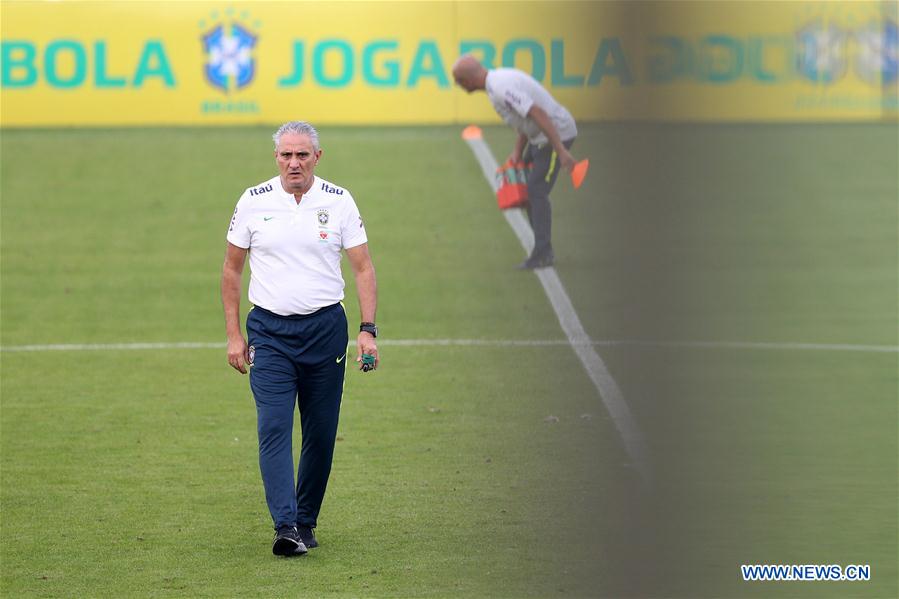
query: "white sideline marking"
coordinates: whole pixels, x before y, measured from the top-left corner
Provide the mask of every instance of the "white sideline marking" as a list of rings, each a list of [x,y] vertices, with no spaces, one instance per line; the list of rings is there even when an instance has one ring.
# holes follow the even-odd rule
[[[150,343],[136,342],[134,343],[80,344],[53,344],[6,346],[0,347],[0,351],[5,352],[85,351],[123,350],[186,349],[225,349],[228,345],[224,342],[166,342]],[[561,346],[568,345],[568,341],[560,340],[500,340],[478,339],[387,339],[378,341],[378,346],[421,346],[425,347],[444,346],[482,346],[486,347],[547,346]],[[351,340],[350,345],[356,345],[355,340]]]
[[[9,346],[0,347],[1,352],[34,352],[57,351],[93,351],[116,350],[143,350],[166,349],[222,349],[226,347],[226,343],[196,342],[136,342],[132,343],[60,344],[27,345]]]
[[[646,484],[650,484],[652,477],[646,442],[627,404],[619,387],[591,343],[554,268],[550,267],[535,270],[558,318],[561,326],[569,342],[597,389],[602,400],[622,438],[627,452]],[[480,164],[484,176],[494,193],[498,186],[496,176],[497,162],[481,136],[466,141]],[[524,248],[529,254],[534,243],[533,233],[520,210],[504,210],[503,214]]]
[[[799,351],[838,351],[888,353],[899,353],[899,346],[801,343],[705,341],[612,340],[590,340],[578,342],[573,345],[589,345],[604,347],[639,347],[656,348],[776,350]],[[117,350],[192,349],[226,349],[226,342],[136,342],[132,343],[15,345],[0,347],[0,352],[92,351]],[[420,347],[463,346],[498,347],[544,347],[572,345],[571,341],[563,340],[468,339],[460,338],[433,339],[422,338],[418,339],[385,339],[378,342],[379,346]]]
[[[899,346],[877,345],[831,344],[787,342],[741,342],[719,341],[652,341],[625,340],[621,341],[595,341],[594,345],[609,346],[635,346],[698,349],[735,349],[758,350],[783,350],[794,351],[798,350],[825,351],[840,351],[886,353],[899,353]]]

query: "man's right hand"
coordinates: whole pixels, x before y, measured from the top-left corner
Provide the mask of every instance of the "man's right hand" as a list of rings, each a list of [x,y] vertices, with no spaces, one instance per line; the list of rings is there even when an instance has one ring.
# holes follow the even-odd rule
[[[242,374],[247,374],[246,366],[249,362],[249,358],[247,342],[242,335],[237,335],[229,338],[227,351],[228,361],[231,366]]]

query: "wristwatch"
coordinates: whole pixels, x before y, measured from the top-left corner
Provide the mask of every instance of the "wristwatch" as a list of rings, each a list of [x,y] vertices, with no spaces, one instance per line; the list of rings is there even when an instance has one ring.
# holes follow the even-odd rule
[[[360,325],[360,332],[366,332],[370,333],[373,337],[377,338],[378,334],[378,329],[375,323],[369,322],[362,322]]]

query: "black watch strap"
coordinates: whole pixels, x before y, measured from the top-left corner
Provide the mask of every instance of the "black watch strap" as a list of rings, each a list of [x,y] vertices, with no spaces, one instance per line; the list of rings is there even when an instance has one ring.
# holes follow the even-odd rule
[[[370,333],[373,337],[377,338],[378,334],[378,329],[375,323],[369,322],[362,322],[360,325],[360,332],[366,332]]]

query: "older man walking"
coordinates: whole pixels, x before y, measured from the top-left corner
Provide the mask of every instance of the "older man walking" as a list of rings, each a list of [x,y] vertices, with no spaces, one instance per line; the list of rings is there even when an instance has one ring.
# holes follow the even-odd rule
[[[322,154],[317,131],[308,123],[293,121],[285,124],[273,135],[278,176],[248,188],[239,199],[229,227],[221,287],[228,342],[228,363],[244,375],[250,367],[250,385],[256,402],[260,468],[267,502],[275,530],[272,553],[284,556],[301,554],[318,545],[314,532],[331,468],[343,388],[348,344],[347,321],[343,306],[344,284],[340,267],[341,250],[345,250],[356,279],[361,315],[357,360],[364,371],[378,367],[375,318],[377,298],[376,280],[362,219],[350,191],[316,176],[314,172]],[[247,341],[241,332],[239,314],[241,275],[248,255],[251,271],[249,298],[253,306],[246,319]],[[293,475],[292,434],[295,405],[299,407],[302,435],[302,444],[296,482]]]

